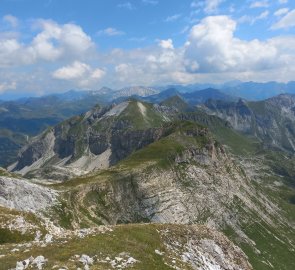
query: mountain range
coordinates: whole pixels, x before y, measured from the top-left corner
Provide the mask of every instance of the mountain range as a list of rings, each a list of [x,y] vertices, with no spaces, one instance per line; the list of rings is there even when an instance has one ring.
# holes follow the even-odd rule
[[[228,101],[207,99],[204,104],[193,105],[177,94],[156,104],[132,97],[117,104],[102,106],[97,105],[87,112],[70,118],[46,130],[34,138],[22,148],[15,163],[8,167],[10,172],[4,171],[0,181],[4,207],[12,206],[18,211],[37,213],[38,224],[43,224],[44,247],[41,251],[48,256],[48,262],[59,265],[61,260],[59,256],[52,258],[46,243],[47,233],[55,240],[49,245],[56,246],[60,238],[59,227],[69,233],[82,228],[94,228],[99,225],[107,225],[103,230],[118,230],[110,225],[144,223],[178,224],[181,234],[188,235],[186,224],[204,224],[212,229],[222,231],[236,245],[242,249],[237,256],[247,260],[224,265],[219,269],[225,269],[230,266],[239,269],[292,269],[294,265],[294,202],[294,155],[291,148],[284,147],[280,134],[276,134],[273,126],[279,123],[285,128],[286,121],[294,120],[293,109],[295,105],[294,97],[290,95],[279,96],[262,102],[248,102],[232,99]],[[198,261],[199,255],[190,254],[194,259],[187,261],[181,259],[181,250],[175,253],[175,265],[181,268],[183,263],[188,262],[187,269],[194,269],[196,263],[210,269],[225,262],[213,260],[210,268],[207,260],[211,255],[205,254],[202,245],[198,243],[198,252],[205,258],[203,262]],[[132,250],[127,256],[143,261],[143,255]],[[177,237],[177,227],[163,227]],[[263,136],[267,131],[272,133],[272,141]],[[26,222],[36,227],[36,222],[26,218]],[[279,122],[268,121],[278,115]],[[94,258],[94,253],[88,250],[89,258]],[[224,247],[219,245],[217,249],[224,253]],[[12,215],[6,210],[5,219]],[[217,244],[210,241],[210,249]],[[24,186],[18,190],[18,181]],[[152,228],[145,229],[154,235]],[[134,229],[141,235],[140,227]],[[163,252],[157,246],[158,254]],[[9,261],[16,262],[8,255]],[[294,139],[290,133],[290,143]],[[69,236],[67,241],[75,241]],[[120,227],[123,231],[129,227]],[[94,237],[95,231],[88,238]],[[65,265],[70,266],[70,259]],[[259,122],[250,126],[253,121]]]
[[[283,94],[260,101],[249,101],[225,94],[216,88],[184,93],[172,87],[159,93],[150,89],[122,89],[122,94],[114,94],[114,101],[110,101],[95,93],[81,93],[73,91],[60,96],[17,100],[10,108],[6,102],[1,104],[4,117],[28,117],[40,110],[39,116],[59,115],[55,123],[47,123],[35,132],[36,136],[29,137],[6,169],[0,169],[0,264],[6,269],[54,268],[61,269],[121,269],[125,268],[140,269],[267,269],[290,270],[294,268],[295,181],[294,134],[295,112],[295,97],[291,94]]]
[[[274,82],[264,83],[257,83],[251,82],[243,83],[239,81],[233,81],[221,85],[211,84],[177,85],[162,87],[145,87],[141,86],[127,87],[117,90],[104,87],[96,91],[77,91],[73,90],[59,94],[53,94],[41,97],[23,98],[11,101],[0,101],[0,166],[6,166],[14,161],[19,150],[26,143],[30,137],[37,135],[48,127],[56,124],[72,116],[78,115],[87,111],[97,104],[104,105],[115,103],[119,103],[131,97],[147,102],[159,103],[170,97],[177,95],[192,106],[204,103],[208,100],[238,101],[240,97],[250,101],[259,101],[283,93],[294,93],[294,83],[290,82],[286,84]]]
[[[266,99],[281,94],[295,94],[295,82],[293,81],[286,83],[274,82],[276,81],[263,83],[255,82],[244,82],[237,80],[219,84],[215,84],[211,83],[203,84],[179,85],[171,85],[157,88],[163,91],[168,88],[173,88],[177,89],[181,92],[191,92],[204,89],[211,88],[219,90],[225,94],[233,96],[238,97],[252,101],[257,101]]]

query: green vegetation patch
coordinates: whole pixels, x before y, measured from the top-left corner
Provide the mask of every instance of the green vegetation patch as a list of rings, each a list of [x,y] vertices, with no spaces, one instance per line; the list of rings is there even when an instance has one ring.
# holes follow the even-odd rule
[[[0,228],[0,245],[10,243],[18,243],[30,241],[34,240],[34,235],[29,233],[24,233],[24,234],[16,230],[11,230],[7,228]]]
[[[83,266],[73,255],[79,255],[86,254],[91,257],[97,256],[101,260],[107,257],[113,258],[122,256],[122,254],[128,254],[138,261],[132,265],[132,269],[148,270],[153,269],[166,270],[173,269],[165,264],[166,260],[170,262],[165,255],[161,256],[156,254],[155,250],[167,251],[161,238],[159,230],[172,226],[162,225],[138,225],[129,225],[115,226],[113,232],[108,232],[82,238],[73,238],[65,243],[62,241],[51,244],[45,247],[33,247],[29,253],[25,254],[21,252],[11,253],[0,260],[1,269],[9,269],[15,267],[17,261],[26,259],[30,256],[36,257],[42,254],[48,261],[45,269],[51,269],[56,265],[60,267],[66,266],[70,269],[75,269]],[[96,262],[90,269],[111,269],[111,264],[100,262]],[[187,266],[181,269],[189,269]],[[183,229],[181,232],[184,233]]]

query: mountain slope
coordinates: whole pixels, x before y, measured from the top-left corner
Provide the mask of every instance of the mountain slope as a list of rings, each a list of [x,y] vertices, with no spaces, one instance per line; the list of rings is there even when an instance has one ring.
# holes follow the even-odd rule
[[[225,100],[230,101],[235,100],[235,98],[227,94],[225,94],[220,91],[216,89],[211,88],[207,88],[207,89],[191,92],[182,94],[182,96],[189,104],[194,105],[205,103],[206,101],[211,99],[216,100]]]
[[[2,141],[0,149],[0,167],[9,164],[16,159],[17,153],[21,147],[25,144],[30,136],[35,136],[46,129],[49,126],[55,125],[61,121],[66,119],[71,116],[83,113],[98,103],[104,102],[103,101],[100,96],[87,95],[86,93],[70,91],[64,94],[47,96],[38,98],[27,98],[19,100],[7,102],[2,102],[0,105],[0,142]]]
[[[231,165],[222,147],[215,142],[209,133],[208,129],[191,122],[175,122],[170,125],[170,132],[163,138],[135,152],[112,168],[98,173],[71,180],[63,184],[51,185],[51,189],[59,190],[59,203],[48,209],[44,214],[54,222],[56,226],[63,226],[67,228],[76,228],[92,226],[99,224],[112,224],[145,221],[168,223],[205,223],[210,220],[209,225],[218,228],[231,219],[223,206],[228,200],[227,196],[233,200],[231,193],[235,191],[241,183],[235,179],[236,187],[229,187],[227,183],[233,180],[226,170],[232,170],[234,178],[238,177],[239,169]],[[179,262],[172,263],[178,265],[183,269],[193,269],[198,265],[208,269],[220,266],[220,269],[225,269],[230,266],[245,269],[251,269],[243,254],[236,248],[216,234],[212,237],[216,240],[211,242],[210,230],[203,228],[208,233],[203,234],[201,229],[192,229],[188,226],[178,225],[170,226],[150,225],[143,230],[149,231],[156,226],[158,233],[162,234],[160,243],[166,248],[156,246],[154,250],[160,250],[166,260],[170,258],[170,251],[172,248],[174,258],[180,258]],[[42,254],[48,258],[48,263],[59,263],[58,255],[53,258],[51,248],[33,249],[29,252],[35,257]],[[21,253],[5,256],[5,263],[11,265],[21,258],[26,259]],[[217,249],[219,254],[226,253],[222,250],[228,246],[227,256],[222,255],[223,259],[212,259],[217,253],[204,253],[203,246],[206,250]],[[63,249],[67,259],[73,256],[70,252],[75,244],[70,241]],[[144,242],[151,240],[156,245],[158,236],[154,234]],[[80,248],[81,252],[94,256],[93,251]],[[228,163],[227,169],[221,169],[219,162]],[[130,228],[140,234],[144,233],[129,225],[126,229]],[[136,259],[144,260],[141,254],[136,253]],[[94,241],[94,237],[89,237],[88,242]],[[116,244],[107,241],[111,247]],[[202,203],[206,197],[207,204]],[[192,190],[197,191],[194,196]],[[207,241],[196,240],[201,238]],[[225,244],[221,245],[220,239]],[[158,269],[164,269],[160,265]],[[74,250],[75,254],[80,251]],[[133,235],[131,231],[129,238]],[[186,236],[190,239],[188,243]],[[194,234],[198,235],[196,239]],[[204,247],[202,243],[206,243]],[[234,254],[232,250],[236,250]]]
[[[255,269],[272,269],[272,265],[277,269],[291,269],[295,266],[291,258],[294,254],[294,238],[293,229],[294,219],[287,216],[285,211],[277,205],[285,205],[283,200],[269,192],[275,187],[268,182],[269,188],[265,187],[262,183],[264,175],[253,169],[261,170],[266,166],[262,162],[259,166],[248,160],[247,167],[232,158],[219,143],[213,139],[207,128],[195,124],[191,122],[175,123],[175,130],[167,136],[137,151],[110,169],[84,176],[55,186],[60,190],[65,190],[63,206],[55,211],[54,218],[69,228],[78,228],[81,223],[90,226],[97,224],[111,224],[137,222],[176,223],[189,224],[193,223],[204,224],[222,230],[241,246],[248,256]],[[268,170],[268,175],[275,175],[272,171]]]
[[[227,121],[237,130],[256,137],[262,141],[265,146],[290,151],[294,153],[295,149],[295,96],[284,94],[262,101],[252,102],[248,102],[241,100],[237,102],[209,101],[203,107],[207,113],[216,115]]]
[[[153,269],[157,270],[180,269],[192,270],[201,267],[205,270],[218,269],[248,270],[252,269],[244,253],[236,246],[220,233],[202,226],[164,225],[129,225],[101,227],[87,231],[85,229],[85,236],[78,236],[73,233],[65,237],[58,237],[54,236],[50,243],[43,241],[30,243],[30,247],[26,249],[26,254],[22,247],[17,249],[12,255],[6,247],[2,248],[3,255],[0,259],[3,269],[11,269],[16,266],[27,265],[31,267],[39,265],[40,269],[52,269],[53,267],[61,269],[82,269],[136,269],[145,270]]]
[[[52,126],[70,117],[84,113],[97,104],[108,104],[114,99],[120,97],[127,97],[133,95],[148,96],[159,92],[151,88],[141,87],[131,87],[122,89],[117,91],[105,87],[95,91],[78,91],[72,90],[64,93],[47,95],[47,96],[23,98],[11,101],[2,101],[0,104],[0,166],[5,166],[11,163],[16,159],[17,153],[22,146],[27,142],[28,137],[35,136],[46,129],[47,127]]]
[[[85,160],[90,151],[98,156],[109,147],[112,151],[107,161],[115,161],[111,165],[65,182],[52,184],[50,188],[59,192],[58,203],[49,208],[44,214],[56,226],[72,230],[106,224],[139,223],[143,222],[185,224],[203,224],[222,231],[247,254],[253,267],[260,270],[275,269],[290,270],[294,268],[294,227],[295,221],[293,200],[295,193],[291,186],[294,160],[288,157],[282,152],[274,153],[269,150],[263,150],[258,141],[247,137],[232,129],[229,123],[213,115],[208,115],[202,111],[186,111],[186,103],[177,97],[165,101],[160,105],[131,100],[108,108],[96,108],[82,116],[70,119],[43,134],[24,149],[16,166],[23,167],[28,160],[36,165],[36,171],[31,170],[28,174],[45,176],[57,172],[57,168],[66,170],[68,174],[76,168],[81,169],[81,157]],[[238,112],[248,115],[244,105],[240,103]],[[228,147],[223,146],[217,139],[221,139]],[[96,160],[93,164],[102,164]]]
[[[80,174],[97,169],[102,169],[114,164],[134,151],[160,138],[166,130],[160,126],[168,120],[154,108],[152,104],[143,103],[135,100],[131,100],[112,106],[103,108],[97,107],[83,115],[69,119],[46,131],[32,140],[32,142],[23,148],[16,163],[8,169],[16,171],[22,174],[38,175],[41,177],[45,175],[50,178],[61,178],[64,174],[68,178],[76,174]]]

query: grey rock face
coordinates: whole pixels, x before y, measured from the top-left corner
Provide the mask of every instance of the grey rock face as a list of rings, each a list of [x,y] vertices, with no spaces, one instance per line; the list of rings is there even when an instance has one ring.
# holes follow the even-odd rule
[[[184,224],[199,223],[207,223],[218,228],[225,224],[233,224],[237,221],[234,211],[230,205],[238,200],[260,214],[264,212],[259,206],[254,204],[252,196],[256,193],[252,188],[248,178],[244,176],[241,170],[225,152],[223,148],[212,143],[203,148],[193,148],[187,149],[178,154],[171,162],[172,166],[167,170],[162,170],[156,167],[146,165],[147,169],[140,169],[137,173],[131,172],[122,175],[122,179],[98,182],[78,190],[74,195],[78,201],[88,201],[89,194],[105,194],[100,198],[101,203],[92,205],[89,210],[94,216],[98,213],[103,213],[101,222],[114,224],[119,223],[143,221],[147,220],[158,223],[180,223]],[[264,204],[271,205],[269,201]],[[261,197],[262,202],[266,199]],[[265,219],[269,220],[265,214]]]
[[[133,152],[146,146],[162,138],[166,130],[163,128],[156,128],[152,129],[143,130],[129,131],[122,131],[124,132],[116,131],[113,132],[111,138],[110,143],[112,151],[111,161],[111,165],[115,164],[119,161],[126,157]]]
[[[202,107],[207,113],[216,115],[221,118],[229,122],[233,128],[244,133],[249,134],[256,137],[263,142],[265,146],[272,148],[277,148],[291,152],[295,152],[295,96],[293,95],[283,94],[276,97],[271,98],[267,100],[254,102],[248,102],[240,100],[239,102],[209,101]]]
[[[12,169],[15,171],[21,170],[23,168],[32,164],[42,158],[44,159],[46,157],[50,157],[50,152],[52,151],[52,147],[54,144],[55,137],[52,130],[49,130],[34,139],[32,143],[24,147],[21,151],[19,155],[18,162],[16,166]]]
[[[16,209],[22,211],[38,212],[44,210],[49,207],[53,206],[56,201],[58,193],[48,188],[44,187],[31,183],[24,179],[16,179],[8,177],[0,177],[0,205],[5,207],[10,208]]]

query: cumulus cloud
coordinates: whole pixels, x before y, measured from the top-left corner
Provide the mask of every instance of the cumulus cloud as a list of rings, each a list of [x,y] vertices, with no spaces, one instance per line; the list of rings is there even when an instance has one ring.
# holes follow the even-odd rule
[[[285,80],[292,79],[295,64],[295,38],[291,36],[274,38],[263,41],[255,39],[249,41],[240,39],[235,36],[235,32],[237,27],[237,22],[227,16],[209,16],[204,19],[192,27],[189,33],[187,40],[184,45],[176,48],[173,44],[173,39],[162,40],[158,40],[158,46],[130,50],[128,51],[120,49],[113,50],[106,58],[111,62],[107,63],[114,66],[115,77],[117,85],[142,84],[147,85],[169,83],[192,83],[196,81],[206,82],[211,81],[220,82],[233,79],[250,80],[269,80],[275,77],[279,80]],[[262,19],[269,15],[265,11],[257,16]]]
[[[249,40],[244,40],[236,36],[235,31],[240,20],[236,21],[228,16],[209,16],[189,27],[187,39],[182,45],[176,46],[171,38],[158,40],[151,46],[132,49],[116,49],[106,52],[96,52],[94,43],[81,27],[73,23],[65,24],[58,24],[54,21],[42,20],[37,21],[33,38],[27,42],[21,40],[18,35],[0,35],[0,91],[12,90],[19,85],[26,90],[39,91],[49,89],[56,91],[56,89],[83,88],[93,89],[103,85],[114,87],[120,87],[128,85],[154,85],[175,83],[214,82],[220,82],[233,79],[248,80],[264,80],[275,79],[284,81],[293,79],[295,70],[295,36],[280,36],[263,41],[257,39]],[[13,67],[32,64],[29,71],[24,69],[15,76]],[[266,18],[269,14],[266,9],[260,14],[249,19],[256,21]],[[119,30],[106,30],[109,34]],[[95,63],[95,59],[99,59],[99,64]],[[52,76],[47,76],[49,71]]]
[[[73,64],[60,68],[54,72],[53,73],[53,77],[59,79],[63,79],[68,80],[77,79],[82,77],[86,74],[85,73],[90,71],[90,68],[87,64],[76,61]]]
[[[194,26],[191,30],[188,41],[185,47],[186,68],[190,72],[199,72],[204,73],[233,71],[256,70],[267,69],[272,67],[277,56],[277,48],[268,43],[256,40],[248,41],[244,41],[234,37],[234,33],[237,25],[235,21],[226,16],[215,16],[203,19],[199,24]]]
[[[84,32],[80,26],[73,24],[68,24],[60,25],[53,21],[47,20],[40,20],[34,25],[41,31],[33,38],[29,44],[25,44],[16,37],[8,37],[0,39],[0,67],[14,66],[18,66],[32,64],[41,61],[55,61],[62,58],[70,57],[83,57],[87,51],[94,47],[94,44],[89,36]]]
[[[279,0],[279,4],[284,4],[288,3],[288,0]]]
[[[121,50],[119,49],[113,50],[109,56],[109,59],[112,59],[114,65],[115,77],[118,81],[117,83],[121,84],[134,85],[138,84],[147,85],[176,82],[177,83],[187,83],[192,81],[192,77],[195,77],[195,74],[189,74],[186,72],[182,63],[182,48],[178,49],[174,48],[172,39],[168,39],[166,40],[159,40],[157,46],[155,46],[127,51]]]
[[[174,49],[173,43],[172,39],[169,39],[165,40],[160,40],[159,42],[159,46],[164,49]]]
[[[294,9],[289,12],[282,18],[276,23],[270,28],[274,30],[276,29],[289,28],[290,28],[295,26],[295,9]]]
[[[56,70],[52,73],[53,78],[62,80],[77,81],[78,81],[80,85],[84,86],[88,85],[94,81],[100,80],[105,74],[105,71],[99,68],[94,69],[89,66],[88,64],[77,61],[76,61],[71,64],[60,68]]]

